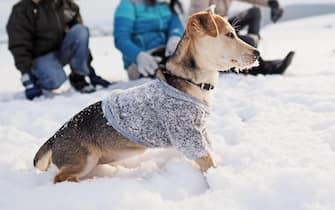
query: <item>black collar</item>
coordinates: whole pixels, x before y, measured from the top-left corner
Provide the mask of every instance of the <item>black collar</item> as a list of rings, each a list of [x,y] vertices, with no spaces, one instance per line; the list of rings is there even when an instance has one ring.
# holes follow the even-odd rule
[[[190,79],[184,78],[173,74],[164,67],[160,67],[161,70],[166,79],[168,80],[169,78],[174,79],[180,79],[190,83],[201,88],[201,89],[209,91],[214,89],[214,86],[212,84],[208,83],[196,83],[194,82]]]

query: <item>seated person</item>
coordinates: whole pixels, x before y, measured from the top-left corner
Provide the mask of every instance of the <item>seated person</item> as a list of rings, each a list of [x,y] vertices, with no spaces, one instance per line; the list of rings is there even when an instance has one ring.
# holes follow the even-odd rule
[[[242,12],[237,15],[233,17],[229,18],[229,22],[235,27],[238,34],[239,38],[251,45],[257,48],[260,39],[261,17],[261,10],[257,7],[252,7],[252,8]],[[294,52],[289,52],[285,58],[281,60],[277,60],[267,61],[263,60],[261,56],[259,59],[259,66],[243,71],[243,73],[256,75],[259,74],[283,74],[287,68],[291,63],[294,56]],[[280,6],[277,0],[240,0],[238,1],[254,4],[260,6],[265,6],[271,8],[271,19],[274,23],[278,21],[282,16],[284,11]],[[216,0],[217,7],[216,8],[216,13],[222,16],[227,16],[231,3],[235,0]],[[205,9],[209,6],[210,0],[191,0],[191,5],[189,13],[190,15],[194,13]],[[239,31],[245,28],[247,26],[247,34],[245,35],[240,34]]]
[[[184,29],[181,21],[178,15],[178,11],[183,11],[180,2],[175,0],[168,1],[160,0],[121,0],[115,12],[114,25],[114,36],[116,48],[120,50],[123,57],[124,67],[127,71],[130,81],[142,77],[154,76],[162,57],[167,57],[173,54],[184,32]],[[164,53],[156,58],[156,56],[151,53],[159,51]]]
[[[72,71],[69,77],[71,85],[78,91],[82,93],[89,93],[95,91],[95,86],[100,85],[106,88],[110,83],[96,75],[94,70],[91,65],[92,57],[89,51],[89,31],[87,27],[83,25],[78,6],[71,0],[22,0],[14,6],[7,25],[7,29],[9,40],[9,49],[14,57],[16,67],[22,74],[22,82],[25,88],[25,94],[27,98],[31,100],[42,95],[42,90],[53,90],[58,88],[67,78],[63,68],[66,64],[70,65]],[[91,84],[86,81],[85,76],[89,76]]]

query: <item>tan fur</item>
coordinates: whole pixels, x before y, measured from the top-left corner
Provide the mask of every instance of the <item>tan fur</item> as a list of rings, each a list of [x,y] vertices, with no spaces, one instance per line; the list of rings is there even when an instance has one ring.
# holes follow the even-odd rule
[[[218,80],[219,70],[225,70],[233,67],[240,68],[250,65],[255,62],[257,58],[254,54],[255,49],[240,40],[237,36],[233,39],[228,37],[226,33],[232,33],[236,35],[234,30],[225,19],[211,12],[202,12],[191,16],[187,25],[185,35],[178,47],[174,55],[167,63],[167,69],[173,74],[177,76],[189,79],[197,83],[209,83],[215,86]],[[77,120],[83,123],[82,125],[75,125],[76,129],[72,129],[67,126],[59,131],[59,135],[55,135],[57,139],[56,144],[50,140],[41,147],[35,158],[36,167],[45,170],[49,167],[51,154],[52,155],[52,161],[60,170],[54,179],[55,183],[66,181],[76,182],[84,178],[99,164],[113,163],[144,152],[147,147],[132,142],[125,138],[112,128],[106,125],[106,121],[102,121],[103,117],[97,118],[94,114],[85,117],[96,120],[96,122],[87,123]],[[199,87],[184,80],[177,79],[167,82],[172,86],[210,105],[210,91],[204,90]],[[205,172],[210,168],[216,166],[211,155],[207,155],[194,161],[199,165],[201,171]],[[87,133],[86,126],[93,131],[88,135],[86,134],[77,139],[77,132],[83,131]],[[87,108],[92,112],[92,110],[98,110],[99,106],[94,104]],[[159,70],[157,77],[165,79],[164,74]],[[65,152],[67,156],[64,158]]]
[[[208,169],[213,167],[215,168],[216,166],[213,159],[212,159],[211,155],[207,155],[209,156],[202,157],[195,160],[195,162],[199,165],[200,169],[202,172],[206,172]]]
[[[184,38],[181,42],[174,56],[167,62],[167,68],[175,75],[190,79],[197,83],[209,83],[215,86],[218,82],[219,70],[228,70],[233,67],[238,68],[244,68],[253,64],[257,59],[254,54],[255,49],[238,38],[232,26],[223,18],[210,12],[200,12],[190,17],[186,30]],[[196,86],[192,85],[184,85],[184,91],[190,95],[197,98],[205,103],[210,104],[210,91],[203,90]],[[186,67],[181,65],[183,61],[188,59],[192,56],[196,62],[198,69],[191,71]],[[229,33],[233,33],[235,37],[233,40],[226,36]]]

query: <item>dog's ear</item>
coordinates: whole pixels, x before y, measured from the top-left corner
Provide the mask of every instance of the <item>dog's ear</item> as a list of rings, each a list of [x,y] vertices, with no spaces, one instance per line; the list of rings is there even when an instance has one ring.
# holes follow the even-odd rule
[[[219,31],[218,26],[216,22],[215,14],[209,11],[205,12],[204,12],[193,15],[190,19],[186,29],[189,35],[193,36],[194,35],[202,35],[206,34],[213,37],[217,37],[219,35]]]

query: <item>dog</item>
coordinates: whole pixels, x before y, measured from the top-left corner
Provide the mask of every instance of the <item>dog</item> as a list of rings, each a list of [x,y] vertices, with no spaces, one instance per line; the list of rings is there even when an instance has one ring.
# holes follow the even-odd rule
[[[225,19],[211,11],[205,11],[194,14],[190,17],[187,24],[184,36],[180,42],[173,56],[169,58],[165,66],[160,68],[157,72],[157,79],[141,86],[121,91],[113,91],[110,98],[98,102],[85,108],[66,123],[48,140],[41,146],[34,159],[34,167],[46,172],[52,162],[60,170],[54,179],[54,183],[66,181],[78,182],[86,176],[99,164],[113,163],[142,153],[148,148],[159,147],[173,147],[185,154],[187,158],[195,160],[202,172],[206,172],[210,167],[217,167],[210,153],[210,144],[205,125],[208,114],[211,91],[217,83],[219,76],[219,71],[223,69],[238,68],[242,69],[255,63],[259,56],[259,52],[238,38],[233,28]]]

